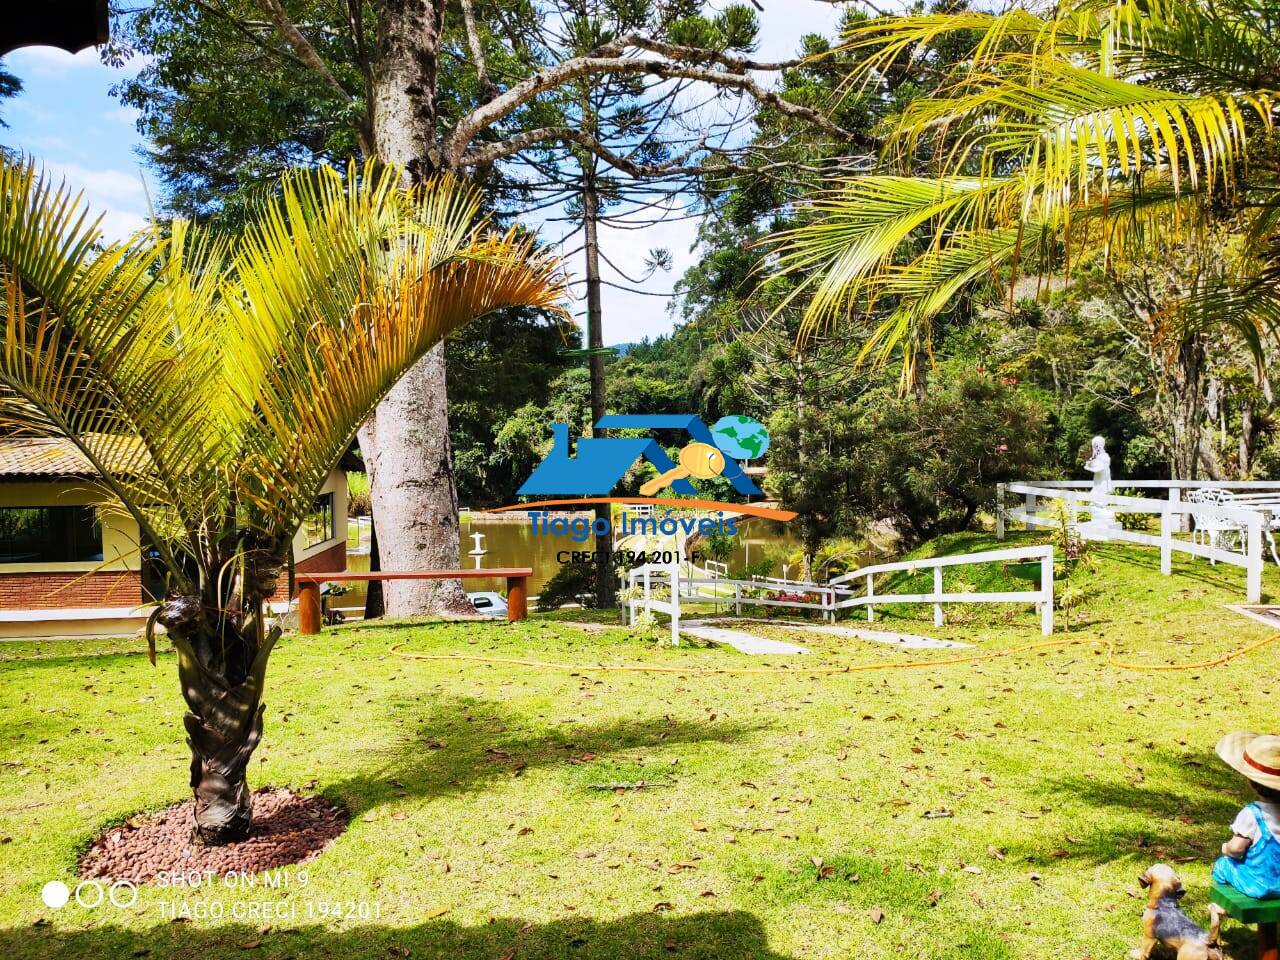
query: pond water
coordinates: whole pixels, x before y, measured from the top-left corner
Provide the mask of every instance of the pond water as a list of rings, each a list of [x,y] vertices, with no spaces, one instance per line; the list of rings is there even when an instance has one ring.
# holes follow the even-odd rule
[[[499,520],[481,515],[462,514],[460,551],[462,568],[475,568],[475,558],[467,555],[475,548],[474,534],[482,533],[485,552],[480,567],[531,567],[533,571],[529,586],[529,594],[534,597],[562,565],[556,556],[562,551],[591,549],[589,544],[576,543],[569,535],[535,535],[528,521]],[[729,562],[729,570],[738,570],[767,556],[774,557],[799,545],[785,524],[761,518],[752,518],[740,526],[740,534],[735,538],[733,555]],[[349,525],[347,570],[364,571],[369,569],[369,525],[366,519],[352,517]],[[349,584],[350,589],[337,604],[344,609],[363,609],[365,585]],[[473,591],[492,590],[505,593],[505,581],[467,580],[467,589]],[[783,576],[781,564],[776,558],[768,576]],[[791,577],[799,576],[798,568],[787,571]]]

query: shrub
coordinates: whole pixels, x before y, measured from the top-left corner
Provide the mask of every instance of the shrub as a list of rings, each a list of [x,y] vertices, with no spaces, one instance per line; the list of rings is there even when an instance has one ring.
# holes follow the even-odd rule
[[[594,608],[596,604],[596,570],[594,564],[585,562],[571,562],[563,565],[560,569],[543,587],[537,600],[536,607],[539,612],[546,612],[558,609],[568,603],[576,603],[585,608]]]
[[[1047,414],[1036,400],[1018,391],[1014,382],[996,378],[972,368],[956,371],[941,366],[924,397],[901,397],[888,390],[873,391],[861,404],[862,435],[866,438],[857,456],[861,466],[860,509],[872,519],[890,520],[905,538],[919,542],[969,528],[979,511],[993,505],[996,483],[1034,475],[1047,458]]]
[[[367,516],[371,514],[371,486],[368,474],[361,472],[351,472],[347,474],[348,498],[348,513],[353,516]]]

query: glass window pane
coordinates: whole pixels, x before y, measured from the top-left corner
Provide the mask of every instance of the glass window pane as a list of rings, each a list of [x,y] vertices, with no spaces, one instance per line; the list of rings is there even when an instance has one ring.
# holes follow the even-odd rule
[[[336,534],[334,511],[334,496],[331,491],[316,498],[311,512],[304,518],[302,526],[304,547],[310,547],[334,538]]]
[[[0,508],[0,563],[45,563],[101,561],[103,557],[102,532],[97,512],[93,507],[16,507]]]

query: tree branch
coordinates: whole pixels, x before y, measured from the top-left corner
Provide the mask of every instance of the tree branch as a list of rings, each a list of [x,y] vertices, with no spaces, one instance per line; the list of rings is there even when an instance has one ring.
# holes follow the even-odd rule
[[[461,0],[461,4],[466,36],[470,52],[474,62],[478,80],[487,100],[491,100],[497,96],[499,91],[488,75],[487,64],[476,21],[473,0]]]
[[[576,144],[614,168],[638,179],[646,179],[666,176],[697,175],[702,171],[700,165],[686,165],[687,159],[705,147],[701,142],[669,162],[651,165],[639,164],[611,150],[596,138],[576,128],[558,126],[539,128],[522,132],[499,142],[489,143],[464,155],[461,166],[488,166],[501,159],[516,154],[537,143],[547,141],[557,141]]]
[[[664,79],[687,79],[705,82],[719,88],[737,90],[791,118],[804,120],[845,141],[856,140],[855,136],[837,125],[820,112],[794,103],[762,87],[746,74],[696,65],[683,61],[697,53],[704,59],[736,67],[748,65],[749,70],[771,66],[719,53],[669,45],[634,35],[628,35],[599,47],[587,55],[570,59],[535,73],[487,103],[474,109],[458,123],[445,148],[446,165],[455,169],[467,162],[466,153],[471,143],[481,130],[491,127],[534,99],[571,81],[586,76],[650,75]],[[627,47],[676,51],[683,58],[676,62],[624,56]]]
[[[354,94],[344,86],[330,70],[318,53],[293,22],[288,17],[278,0],[258,0],[258,4],[281,36],[289,45],[303,64],[323,79],[336,92],[349,101],[354,100]]]

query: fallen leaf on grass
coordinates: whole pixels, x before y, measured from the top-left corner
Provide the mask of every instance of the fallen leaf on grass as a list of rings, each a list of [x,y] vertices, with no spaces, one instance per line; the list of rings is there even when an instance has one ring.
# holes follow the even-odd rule
[[[438,906],[428,911],[423,917],[428,920],[435,919],[448,913],[450,908],[446,906]]]
[[[881,923],[885,915],[883,910],[879,908],[873,908],[868,913],[868,917],[872,923],[877,924]]]

